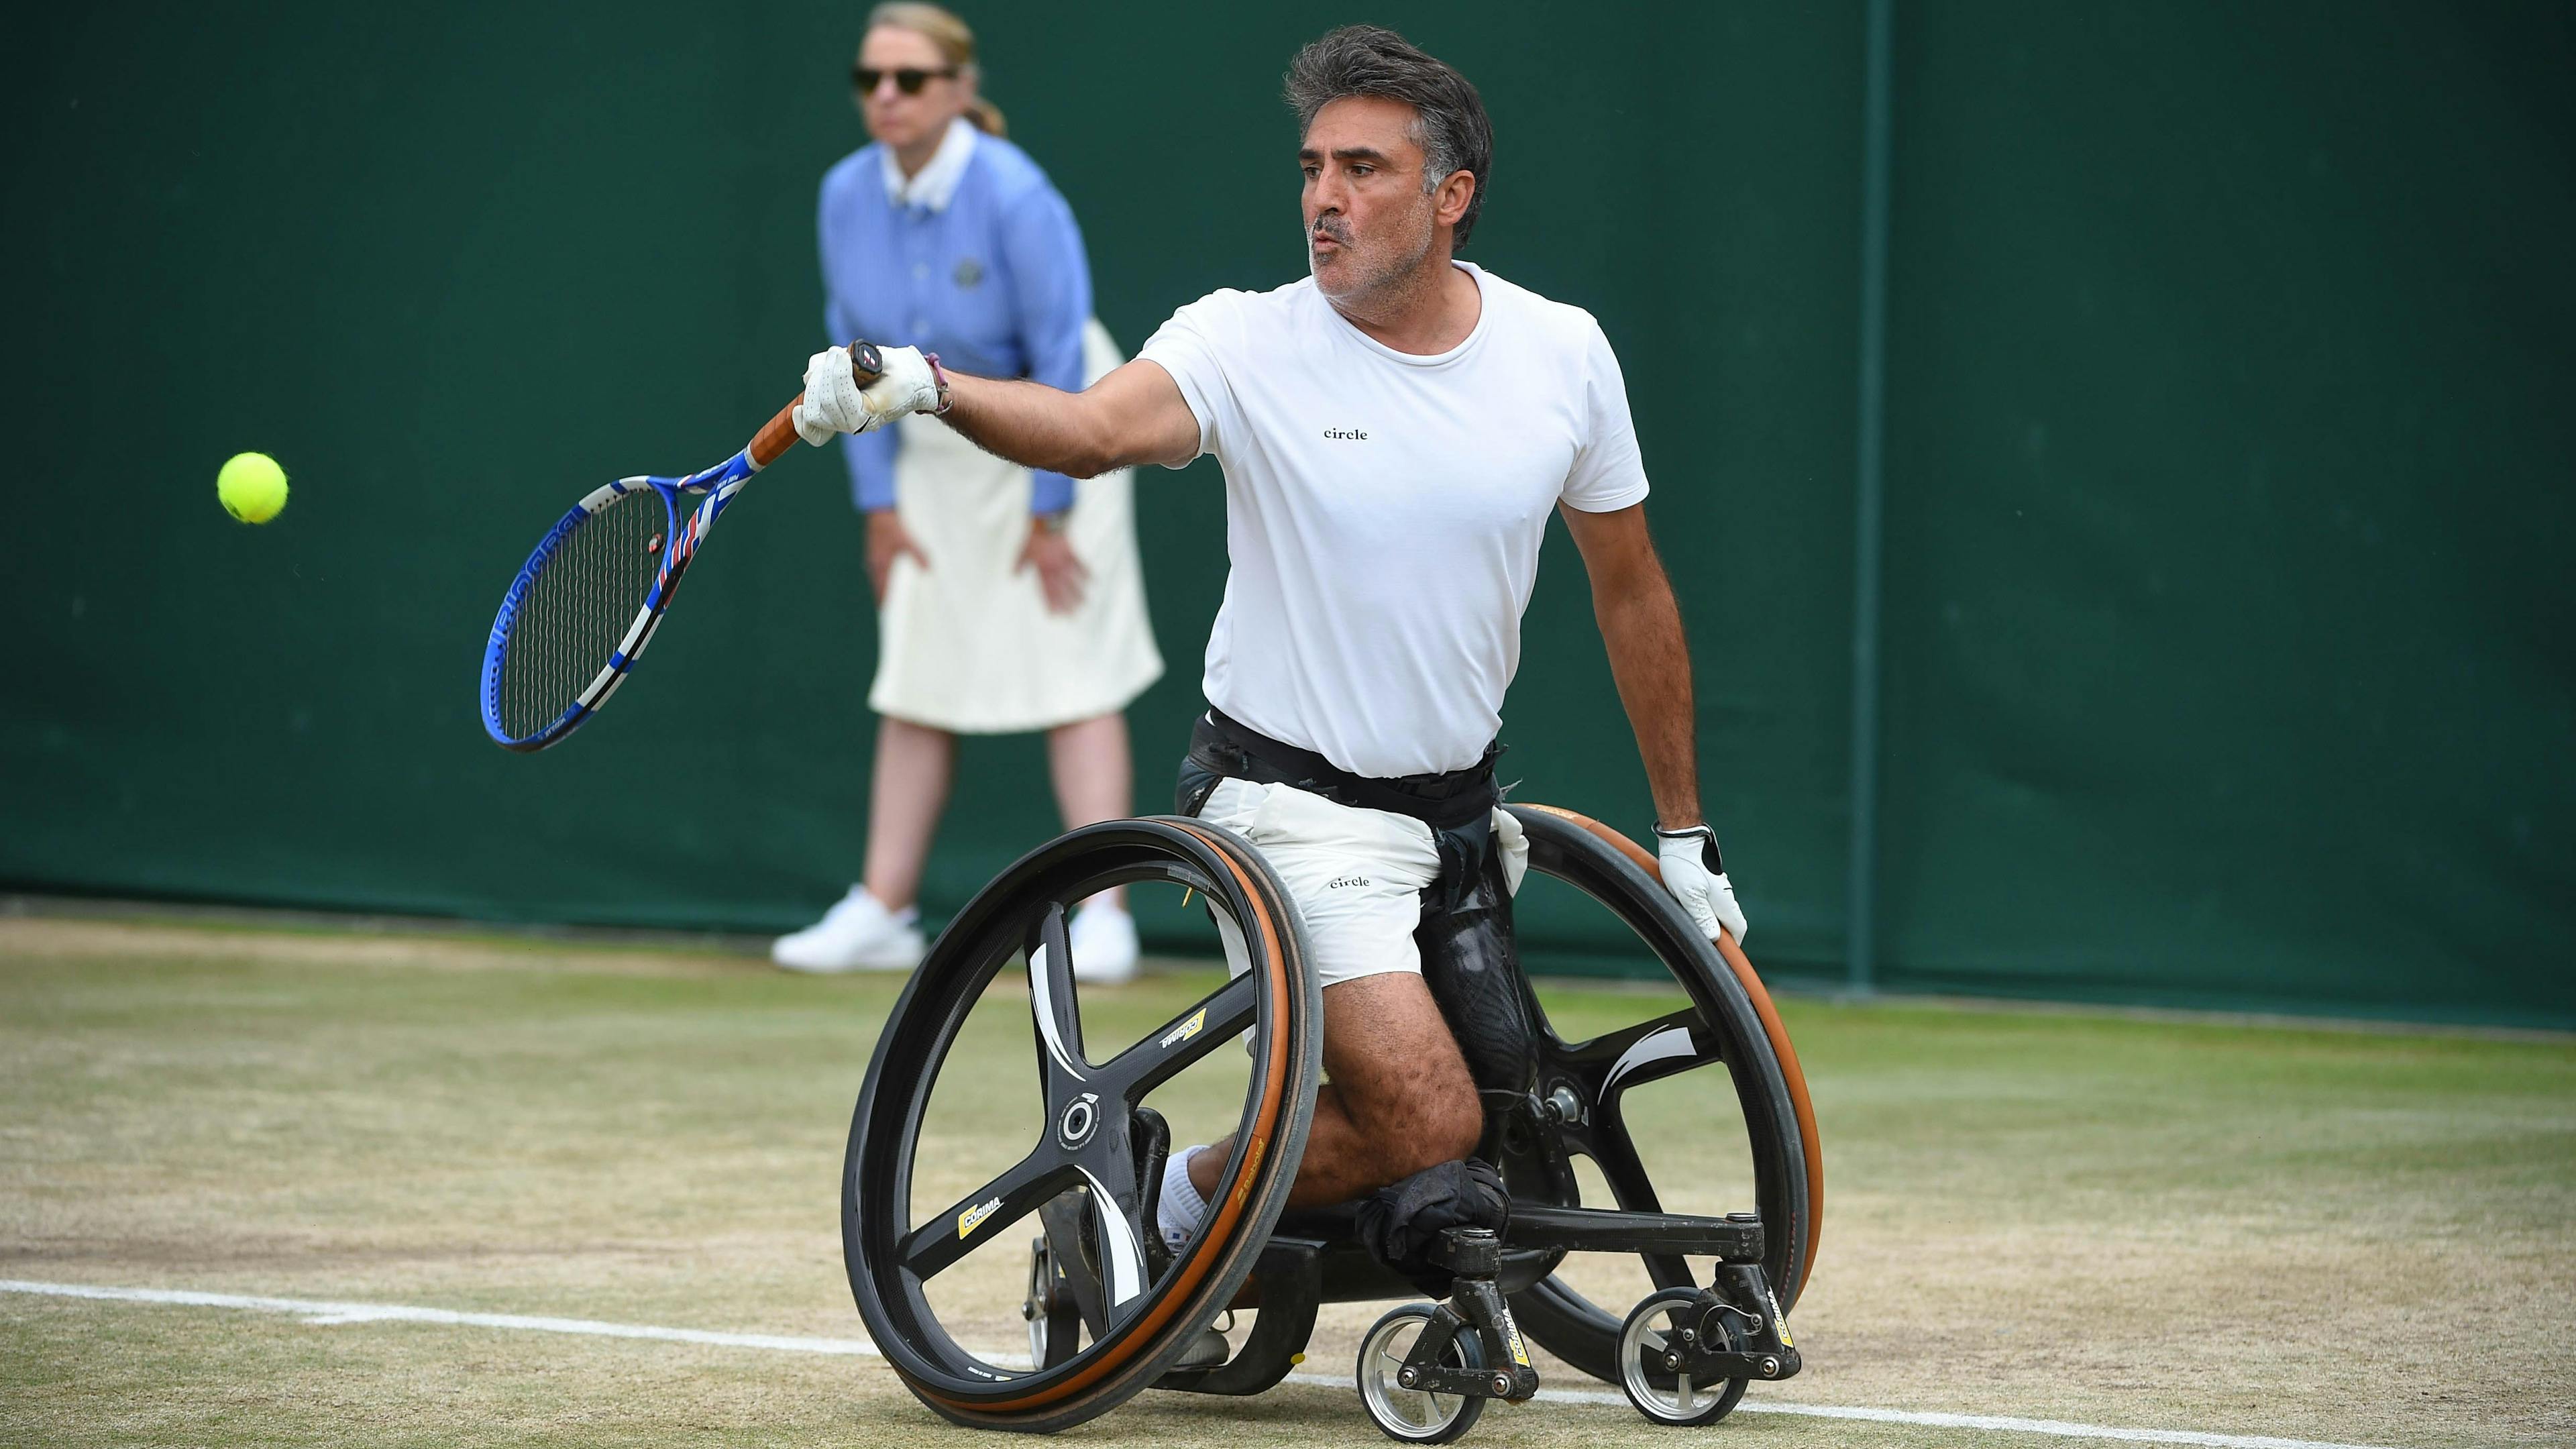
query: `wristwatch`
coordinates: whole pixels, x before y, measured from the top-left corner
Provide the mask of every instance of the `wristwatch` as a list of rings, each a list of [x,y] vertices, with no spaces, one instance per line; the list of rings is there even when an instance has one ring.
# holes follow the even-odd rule
[[[921,355],[933,376],[936,398],[935,406],[930,411],[931,416],[945,416],[951,409],[950,387],[947,376],[936,352],[925,352]]]
[[[1052,513],[1039,513],[1031,515],[1032,526],[1034,530],[1053,535],[1060,535],[1064,532],[1067,512],[1060,510]]]

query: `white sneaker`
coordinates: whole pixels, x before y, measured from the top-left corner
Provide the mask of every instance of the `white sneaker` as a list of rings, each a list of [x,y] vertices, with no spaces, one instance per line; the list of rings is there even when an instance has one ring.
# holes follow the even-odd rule
[[[1140,949],[1133,916],[1120,906],[1105,900],[1096,900],[1080,908],[1069,925],[1068,934],[1075,979],[1083,983],[1112,985],[1126,983],[1137,978]]]
[[[804,973],[829,974],[863,970],[909,971],[919,963],[926,949],[915,906],[891,913],[862,886],[855,885],[815,925],[772,942],[772,962],[783,968]]]

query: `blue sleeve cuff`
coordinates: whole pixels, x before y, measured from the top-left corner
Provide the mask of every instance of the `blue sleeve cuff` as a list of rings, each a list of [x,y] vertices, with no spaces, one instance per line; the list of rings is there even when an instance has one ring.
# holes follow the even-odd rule
[[[1044,471],[1033,471],[1031,512],[1035,515],[1062,513],[1073,505],[1075,494],[1075,481],[1063,474]]]

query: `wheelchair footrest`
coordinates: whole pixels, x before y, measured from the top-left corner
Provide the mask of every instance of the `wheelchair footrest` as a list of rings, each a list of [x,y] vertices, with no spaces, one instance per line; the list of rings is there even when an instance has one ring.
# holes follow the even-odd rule
[[[1704,1255],[1732,1262],[1759,1262],[1764,1252],[1764,1228],[1758,1217],[1749,1213],[1715,1217],[1514,1203],[1505,1242],[1510,1247],[1593,1252]]]
[[[1232,1396],[1256,1395],[1280,1383],[1302,1358],[1320,1304],[1320,1255],[1324,1245],[1316,1241],[1273,1237],[1258,1259],[1252,1281],[1259,1285],[1258,1306],[1250,1333],[1242,1347],[1222,1367],[1166,1372],[1153,1386],[1168,1390]]]

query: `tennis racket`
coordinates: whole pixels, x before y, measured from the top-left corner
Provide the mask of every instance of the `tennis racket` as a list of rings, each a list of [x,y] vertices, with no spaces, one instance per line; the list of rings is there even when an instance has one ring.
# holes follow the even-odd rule
[[[480,683],[481,714],[487,734],[505,748],[528,753],[555,745],[601,709],[649,644],[685,573],[715,522],[751,477],[800,441],[792,419],[802,394],[760,428],[747,447],[723,463],[684,477],[635,476],[608,483],[581,500],[542,539],[508,589],[489,634]],[[855,377],[863,388],[882,374],[877,348],[861,340],[850,345]]]

